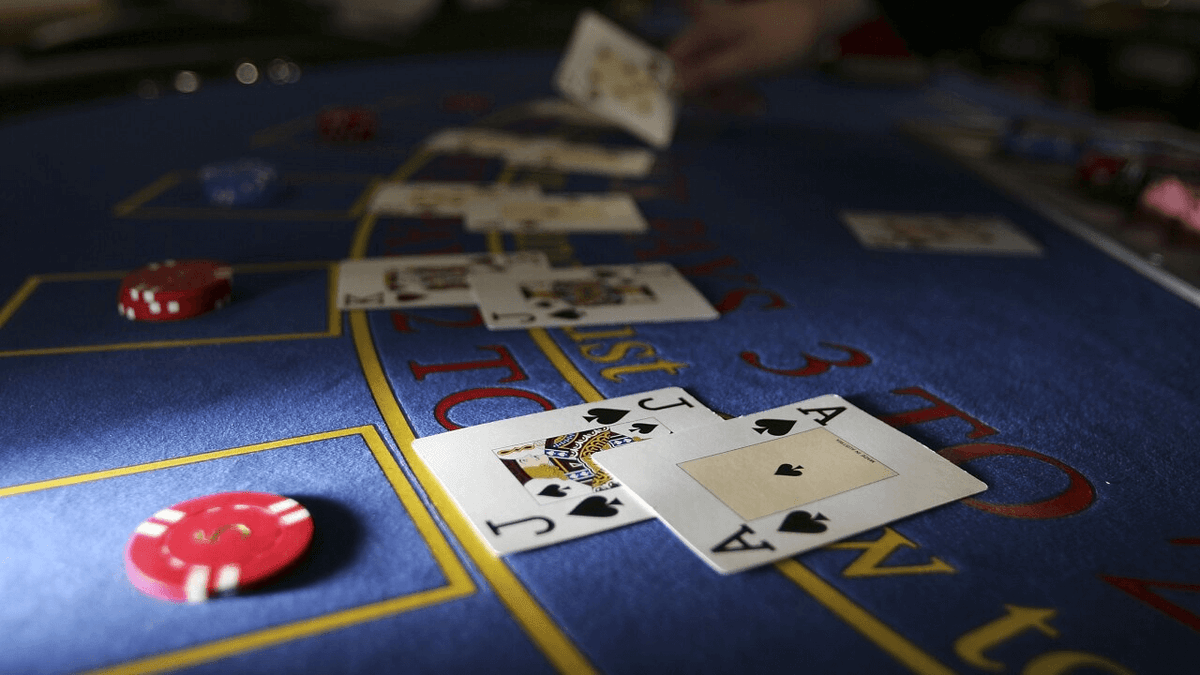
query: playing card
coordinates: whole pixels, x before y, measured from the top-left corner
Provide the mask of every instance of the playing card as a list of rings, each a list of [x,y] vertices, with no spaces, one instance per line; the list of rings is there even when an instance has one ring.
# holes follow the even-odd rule
[[[673,66],[666,54],[647,45],[595,11],[586,10],[580,15],[554,77],[554,83],[563,95],[603,117],[611,120],[659,149],[670,145],[677,117],[677,103],[669,90],[673,76]]]
[[[534,99],[524,106],[524,112],[532,117],[547,117],[559,119],[565,122],[576,125],[605,128],[615,126],[612,121],[600,116],[575,102],[559,98]]]
[[[681,388],[667,388],[465,428],[415,440],[412,449],[429,466],[482,537],[497,554],[535,548],[584,536],[653,517],[653,513],[627,494],[627,490],[592,462],[593,454],[604,449],[628,445],[721,420]]]
[[[555,269],[510,268],[508,273],[472,273],[469,282],[487,326],[493,330],[550,326],[615,324],[716,319],[719,314],[690,283],[668,263]]]
[[[422,145],[424,149],[450,153],[457,153],[496,157],[504,157],[509,152],[519,148],[531,141],[529,137],[493,129],[472,127],[443,129],[425,140]]]
[[[646,176],[654,164],[654,154],[645,148],[613,148],[591,144],[573,143],[551,139],[530,142],[512,150],[505,156],[510,164],[530,169],[547,169],[561,172],[609,175],[632,178]]]
[[[481,128],[453,128],[439,131],[424,142],[425,149],[451,153],[470,154],[504,159],[508,164],[522,168],[631,177],[640,177],[648,174],[654,162],[654,154],[644,148],[619,148],[581,143],[574,143],[551,137],[522,135]]]
[[[1042,247],[1003,217],[992,215],[953,215],[908,213],[842,212],[841,219],[865,248],[887,250],[912,250],[943,253],[1018,255],[1038,256],[1042,253]]]
[[[613,193],[593,194],[532,195],[473,202],[465,208],[464,223],[467,230],[477,232],[495,230],[506,232],[563,232],[567,233],[590,232],[638,233],[646,231],[648,227],[633,198],[628,193]]]
[[[523,185],[515,186],[494,184],[488,185],[453,182],[385,182],[377,187],[368,204],[368,211],[376,214],[398,216],[414,216],[429,215],[443,217],[461,217],[469,203],[476,200],[490,200],[508,197],[533,196],[541,193],[536,185]]]
[[[595,460],[655,511],[694,551],[720,573],[730,573],[769,563],[985,490],[987,486],[921,444],[832,394],[647,442],[634,453],[618,447],[596,453]]]
[[[514,266],[549,267],[545,254],[539,251],[523,251],[507,254],[446,254],[388,257],[341,261],[338,272],[337,299],[339,310],[471,305],[475,303],[466,277],[474,270],[502,271]]]

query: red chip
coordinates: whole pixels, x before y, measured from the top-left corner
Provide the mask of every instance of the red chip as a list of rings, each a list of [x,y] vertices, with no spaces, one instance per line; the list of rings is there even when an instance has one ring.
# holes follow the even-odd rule
[[[337,143],[347,143],[368,141],[376,135],[378,125],[377,116],[371,108],[346,106],[336,106],[323,109],[318,115],[318,130],[321,137],[327,141]]]
[[[232,272],[229,266],[210,260],[190,260],[182,261],[168,260],[162,263],[153,263],[132,273],[123,279],[118,298],[118,312],[130,320],[151,321],[169,321],[190,318],[223,306],[230,301]]]
[[[268,493],[232,492],[211,495],[183,502],[159,511],[137,527],[125,550],[125,565],[127,576],[136,588],[153,597],[176,602],[202,602],[214,594],[230,593],[240,588],[262,582],[286,569],[303,555],[312,539],[313,525],[308,511],[293,499]]]

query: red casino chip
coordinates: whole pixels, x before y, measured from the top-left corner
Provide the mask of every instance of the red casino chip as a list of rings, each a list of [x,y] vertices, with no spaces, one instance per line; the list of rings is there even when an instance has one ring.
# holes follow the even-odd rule
[[[374,110],[368,107],[358,106],[333,106],[321,110],[318,115],[318,133],[325,141],[335,143],[351,143],[368,141],[375,137],[378,129],[378,119]]]
[[[162,263],[153,263],[126,276],[122,281],[118,299],[118,312],[130,320],[149,321],[170,321],[190,318],[224,306],[230,300],[232,289],[232,269],[227,265],[209,260],[190,260],[182,261],[168,260]]]
[[[240,588],[260,583],[276,575],[298,560],[309,546],[314,531],[309,511],[293,499],[268,493],[232,492],[211,495],[183,502],[159,511],[138,525],[125,550],[125,565],[127,576],[136,588],[153,597],[176,602],[201,602],[216,594],[231,593]]]

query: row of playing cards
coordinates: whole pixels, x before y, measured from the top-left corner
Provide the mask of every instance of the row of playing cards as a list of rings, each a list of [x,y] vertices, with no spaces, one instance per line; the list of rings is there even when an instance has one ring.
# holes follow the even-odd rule
[[[984,484],[924,446],[837,396],[828,395],[725,421],[680,388],[669,388],[484,424],[415,440],[412,449],[433,471],[491,549],[500,555],[562,542],[657,516],[714,569],[725,574],[763,565],[985,490]]]
[[[545,255],[537,251],[508,254],[460,254],[405,256],[343,261],[338,270],[337,298],[340,309],[372,309],[477,305],[487,327],[492,330],[541,327],[618,324],[716,319],[719,313],[672,265],[660,263],[563,268],[549,268]]]

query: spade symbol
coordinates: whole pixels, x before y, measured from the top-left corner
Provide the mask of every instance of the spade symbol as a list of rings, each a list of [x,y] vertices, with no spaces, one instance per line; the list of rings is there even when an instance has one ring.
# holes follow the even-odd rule
[[[638,433],[643,434],[647,434],[656,429],[658,425],[649,423],[639,422],[631,425],[631,428]]]
[[[553,484],[544,488],[538,493],[540,496],[555,497],[563,497],[567,495],[564,489],[558,485]]]
[[[795,424],[795,420],[765,419],[755,420],[756,427],[754,427],[754,431],[761,434],[765,432],[775,436],[782,436],[788,433]]]
[[[578,319],[584,316],[584,313],[578,311],[572,308],[569,308],[550,313],[550,316],[565,319]]]
[[[783,463],[775,470],[775,475],[790,476],[801,476],[803,467],[799,465],[794,465]]]
[[[594,517],[610,517],[616,515],[619,511],[614,506],[623,505],[618,499],[614,499],[610,502],[604,496],[593,496],[585,499],[569,512],[570,515]]]
[[[629,412],[624,410],[601,408],[594,408],[587,411],[587,415],[583,418],[589,422],[595,421],[601,424],[606,425],[614,423],[623,418]]]
[[[820,521],[828,521],[828,518],[819,513],[815,517],[806,511],[795,511],[788,514],[779,526],[778,531],[782,532],[805,533],[818,533],[826,531],[829,527]]]

